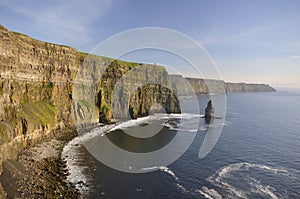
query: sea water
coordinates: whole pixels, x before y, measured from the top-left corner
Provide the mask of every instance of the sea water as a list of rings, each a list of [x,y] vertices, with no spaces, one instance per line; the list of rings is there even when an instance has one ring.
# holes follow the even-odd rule
[[[198,129],[186,129],[187,133],[197,134],[194,141],[187,151],[178,159],[170,165],[155,165],[145,169],[153,172],[141,173],[127,173],[110,168],[93,157],[85,147],[83,143],[93,139],[99,139],[109,135],[111,140],[121,147],[127,147],[121,143],[124,137],[118,137],[123,127],[127,130],[141,124],[147,123],[147,118],[141,119],[119,124],[96,128],[72,140],[65,148],[62,156],[67,162],[70,172],[69,181],[75,184],[85,198],[213,198],[300,198],[300,92],[280,90],[274,93],[231,93],[227,95],[227,113],[222,133],[217,143],[209,154],[205,158],[199,159],[199,149],[209,127],[204,121],[203,115],[195,115],[187,119],[191,122],[195,120],[201,121]],[[165,124],[162,131],[173,138],[177,126]],[[209,96],[199,97],[200,110],[204,109]],[[163,139],[152,140],[153,145],[168,143],[168,136]],[[130,150],[136,149],[133,145],[137,143],[129,140],[127,144],[132,142]]]

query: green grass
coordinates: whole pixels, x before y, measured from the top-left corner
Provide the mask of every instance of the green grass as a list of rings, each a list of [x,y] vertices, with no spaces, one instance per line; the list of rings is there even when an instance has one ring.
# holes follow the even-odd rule
[[[26,119],[28,123],[31,123],[37,125],[41,124],[44,125],[48,125],[53,126],[55,123],[55,117],[56,111],[55,107],[51,104],[46,102],[40,101],[39,102],[29,103],[23,104],[22,107],[20,114],[22,117]]]
[[[120,60],[116,60],[113,62],[116,62],[116,64],[125,66],[129,68],[130,69],[134,68],[140,65],[138,64],[140,63],[130,62]]]
[[[143,63],[131,62],[125,61],[111,58],[103,56],[93,55],[95,54],[90,54],[83,52],[78,52],[79,54],[80,60],[84,60],[87,56],[94,56],[100,58],[104,61],[107,62],[111,62],[110,64],[112,67],[117,66],[118,68],[121,67],[125,67],[129,69],[129,70],[133,68],[138,67],[138,66]],[[154,64],[150,64],[154,66],[156,66],[157,70],[162,72],[166,71],[166,68],[163,66],[158,65]]]
[[[108,105],[104,102],[101,107],[102,112],[106,113],[110,111],[110,106]]]
[[[93,106],[92,105],[89,101],[85,100],[79,100],[78,102],[80,105],[85,107],[89,109],[90,110],[91,110]]]
[[[84,52],[78,52],[79,56],[79,59],[83,61],[89,54]]]
[[[12,133],[13,129],[10,123],[6,122],[0,122],[0,139],[6,142],[11,140],[12,136],[11,131]]]

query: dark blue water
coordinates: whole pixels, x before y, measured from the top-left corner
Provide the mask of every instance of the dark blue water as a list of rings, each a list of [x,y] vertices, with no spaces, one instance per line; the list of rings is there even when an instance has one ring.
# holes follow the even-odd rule
[[[80,157],[84,160],[83,166],[87,166],[83,172],[89,178],[89,191],[85,197],[92,198],[210,198],[300,198],[300,94],[283,91],[279,91],[275,93],[245,93],[227,94],[227,113],[225,125],[222,133],[217,143],[211,152],[203,159],[198,158],[199,149],[207,132],[205,129],[199,130],[193,143],[183,156],[170,165],[154,172],[137,174],[124,173],[110,168],[99,162],[82,149]],[[208,97],[200,99],[202,108],[206,101]]]

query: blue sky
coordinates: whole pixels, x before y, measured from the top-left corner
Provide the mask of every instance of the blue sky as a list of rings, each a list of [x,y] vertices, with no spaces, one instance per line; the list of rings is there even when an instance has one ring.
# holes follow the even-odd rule
[[[47,1],[33,0],[29,1],[13,0],[0,0],[0,24],[12,30],[23,33],[41,40],[72,46],[81,51],[89,52],[99,43],[117,33],[130,29],[150,26],[168,28],[184,33],[203,45],[219,68],[224,80],[235,82],[263,82],[279,87],[300,87],[300,0],[266,0],[262,1],[254,0],[250,1],[242,0],[188,0],[184,1],[158,0],[147,1],[143,0],[95,0]]]

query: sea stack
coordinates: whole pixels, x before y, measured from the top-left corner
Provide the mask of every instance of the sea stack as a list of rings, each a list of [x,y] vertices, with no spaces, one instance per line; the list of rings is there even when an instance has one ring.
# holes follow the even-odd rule
[[[205,109],[205,119],[206,123],[207,123],[209,124],[211,120],[214,116],[214,109],[212,103],[212,102],[210,99],[207,104],[207,107]]]

